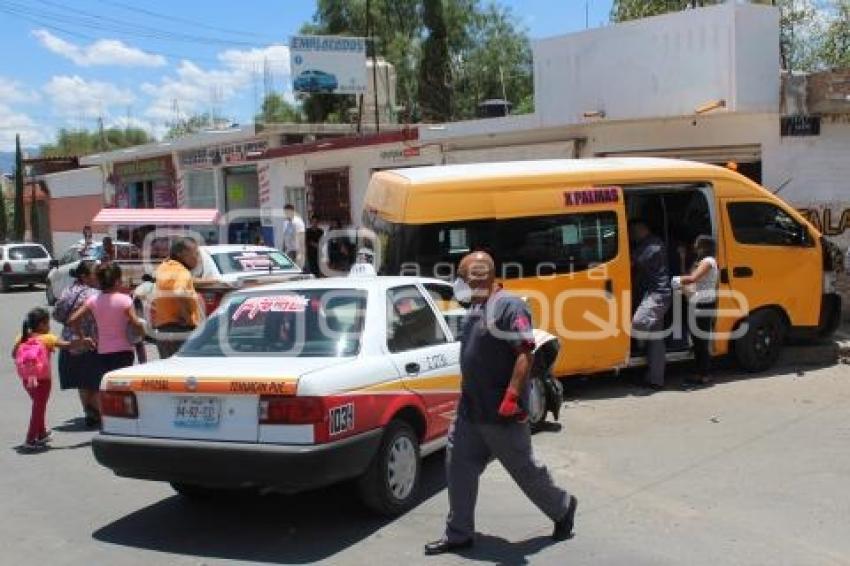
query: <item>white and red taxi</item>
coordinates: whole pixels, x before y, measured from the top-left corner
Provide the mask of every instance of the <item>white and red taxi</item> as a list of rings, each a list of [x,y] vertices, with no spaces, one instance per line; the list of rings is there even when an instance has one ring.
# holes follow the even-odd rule
[[[101,390],[103,427],[92,443],[96,460],[121,476],[170,482],[179,493],[189,496],[209,495],[218,488],[245,487],[292,493],[356,477],[365,502],[382,513],[399,513],[413,504],[420,473],[420,458],[442,447],[459,398],[459,345],[454,334],[463,311],[453,299],[451,286],[442,281],[420,278],[372,276],[295,281],[234,292],[192,337],[175,357],[113,372],[105,377]]]

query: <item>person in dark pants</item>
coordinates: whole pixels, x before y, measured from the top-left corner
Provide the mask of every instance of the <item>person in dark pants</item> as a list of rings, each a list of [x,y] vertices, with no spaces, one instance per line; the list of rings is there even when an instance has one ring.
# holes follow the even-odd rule
[[[680,285],[684,290],[692,286],[693,291],[688,293],[689,311],[689,323],[693,325],[691,332],[698,375],[685,381],[688,385],[709,385],[711,381],[711,361],[710,348],[717,304],[717,288],[719,280],[719,268],[715,257],[716,249],[715,241],[711,236],[702,235],[696,238],[694,246],[697,259],[690,274],[681,276]]]
[[[635,337],[645,342],[648,367],[646,380],[649,387],[658,390],[663,388],[666,362],[666,351],[665,340],[663,334],[665,316],[671,305],[672,293],[668,267],[668,256],[663,241],[651,233],[649,226],[645,221],[635,220],[630,223],[630,232],[635,244],[632,254],[632,264],[634,276],[634,297],[639,302],[632,321],[632,327]]]
[[[310,226],[306,229],[307,267],[307,271],[318,277],[321,275],[321,268],[319,260],[320,254],[320,245],[324,232],[319,225],[319,221],[317,215],[312,215],[310,219]]]
[[[453,552],[472,546],[474,541],[474,515],[480,475],[494,457],[501,463],[526,495],[554,523],[553,540],[565,540],[571,536],[578,499],[555,485],[546,467],[534,459],[531,443],[530,428],[527,420],[528,376],[533,360],[533,339],[530,313],[522,300],[502,289],[495,281],[495,271],[493,259],[482,251],[465,256],[459,267],[460,278],[455,283],[455,295],[460,302],[473,304],[465,320],[461,343],[461,396],[455,420],[450,428],[446,460],[449,502],[450,508],[443,537],[425,546],[425,554],[432,555]]]
[[[96,363],[96,353],[87,348],[69,348],[60,350],[58,361],[59,379],[61,390],[77,388],[84,413],[86,426],[93,427],[100,423],[98,394],[99,382],[92,379],[91,369]],[[89,313],[80,323],[82,334],[78,335],[68,323],[70,316],[90,298],[99,294],[95,270],[96,262],[92,260],[82,260],[71,273],[75,280],[71,287],[64,291],[54,307],[53,318],[63,326],[61,338],[70,342],[80,338],[87,337],[97,342],[97,327],[93,316]]]

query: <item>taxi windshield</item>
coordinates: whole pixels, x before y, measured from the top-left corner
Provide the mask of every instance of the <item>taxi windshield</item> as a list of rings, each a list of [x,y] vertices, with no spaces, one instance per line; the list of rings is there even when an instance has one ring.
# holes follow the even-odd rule
[[[180,351],[180,356],[201,357],[250,356],[267,355],[279,357],[344,357],[356,355],[360,349],[366,306],[366,291],[351,289],[303,289],[299,290],[271,291],[261,294],[237,295],[207,320],[203,327],[192,335]]]
[[[254,271],[263,271],[295,269],[295,264],[281,252],[274,250],[261,250],[259,251],[245,251],[212,253],[211,256],[216,266],[222,274],[227,274]]]

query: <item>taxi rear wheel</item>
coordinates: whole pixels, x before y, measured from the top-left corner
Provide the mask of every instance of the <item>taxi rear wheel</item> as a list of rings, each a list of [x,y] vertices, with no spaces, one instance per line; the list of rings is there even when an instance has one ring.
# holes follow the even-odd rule
[[[379,450],[364,475],[359,478],[358,485],[361,498],[366,506],[381,514],[390,516],[399,514],[411,508],[415,501],[421,473],[421,464],[418,437],[409,423],[399,420],[394,420],[386,427]]]

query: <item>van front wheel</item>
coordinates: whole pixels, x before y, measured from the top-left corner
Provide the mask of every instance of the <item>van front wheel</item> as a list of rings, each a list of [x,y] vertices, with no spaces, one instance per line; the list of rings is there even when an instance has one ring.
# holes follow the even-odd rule
[[[744,335],[735,342],[734,350],[738,362],[743,369],[750,372],[756,372],[763,371],[769,368],[776,362],[784,342],[786,331],[786,326],[780,315],[773,310],[762,310],[751,314],[745,321],[746,331]]]

